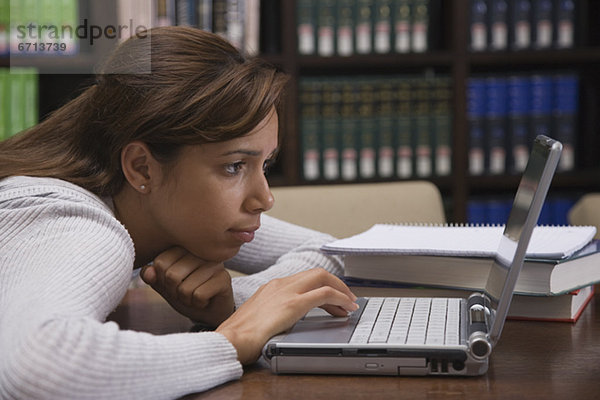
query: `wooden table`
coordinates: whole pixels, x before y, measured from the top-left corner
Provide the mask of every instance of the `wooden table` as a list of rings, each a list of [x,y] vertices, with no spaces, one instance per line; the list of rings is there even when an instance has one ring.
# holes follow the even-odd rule
[[[570,399],[577,400],[600,399],[600,295],[596,294],[576,324],[551,322],[507,321],[499,343],[493,352],[488,373],[480,377],[379,377],[363,376],[273,375],[262,360],[246,369],[242,380],[230,382],[203,393],[187,396],[186,399],[300,399],[304,400],[325,399],[447,399]],[[187,331],[192,327],[189,321],[175,312],[157,294],[146,288],[130,289],[121,306],[108,318],[119,323],[121,328],[145,331],[158,334]],[[600,286],[595,289],[600,294]]]

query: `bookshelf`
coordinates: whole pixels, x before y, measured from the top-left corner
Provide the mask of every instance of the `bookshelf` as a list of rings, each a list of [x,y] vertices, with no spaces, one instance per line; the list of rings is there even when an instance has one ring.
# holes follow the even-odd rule
[[[297,1],[261,0],[261,56],[290,74],[290,82],[282,109],[281,130],[284,134],[279,160],[269,175],[272,186],[349,183],[341,179],[308,181],[303,178],[301,146],[299,84],[303,78],[314,76],[377,76],[402,73],[413,74],[429,70],[446,75],[451,79],[452,106],[452,173],[447,176],[426,177],[440,188],[447,204],[447,219],[453,222],[466,222],[469,200],[474,197],[511,195],[517,186],[518,176],[509,174],[474,176],[469,175],[469,123],[467,115],[467,81],[472,74],[496,74],[511,71],[523,72],[538,71],[549,73],[566,69],[576,71],[580,77],[579,112],[577,116],[576,167],[571,171],[557,173],[550,192],[575,197],[587,192],[600,191],[600,159],[597,155],[600,143],[600,79],[596,72],[600,66],[600,29],[596,23],[600,16],[600,3],[592,0],[577,1],[576,30],[576,44],[573,48],[556,50],[487,51],[473,52],[469,49],[469,0],[431,0],[438,8],[432,16],[436,29],[430,48],[424,52],[418,52],[337,56],[299,55],[298,50],[297,23]],[[89,65],[95,61],[91,55],[84,53],[68,59],[57,58],[48,61],[48,65],[62,74],[40,74],[40,118],[64,103],[91,81],[93,76],[79,73],[63,74],[79,64]],[[90,14],[99,18],[112,18],[116,9],[116,0],[109,3],[80,0],[81,7],[93,7]],[[360,183],[399,180],[399,178],[371,178],[355,180]],[[9,67],[9,59],[0,57],[0,67]]]

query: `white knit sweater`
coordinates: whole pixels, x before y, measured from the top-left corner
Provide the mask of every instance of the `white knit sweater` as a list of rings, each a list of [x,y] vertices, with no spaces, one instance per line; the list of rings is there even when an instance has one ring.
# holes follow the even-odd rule
[[[233,347],[224,336],[214,332],[159,335],[122,330],[113,322],[104,322],[107,315],[119,304],[130,282],[134,258],[134,245],[125,228],[120,224],[107,204],[88,191],[66,182],[50,178],[12,177],[0,181],[0,399],[69,399],[108,398],[165,399],[205,390],[241,376],[243,371]],[[317,266],[339,275],[342,267],[338,258],[324,256],[317,249],[332,237],[264,216],[254,241],[243,246],[238,255],[226,263],[227,267],[254,275],[233,280],[236,305],[240,305],[268,280]]]

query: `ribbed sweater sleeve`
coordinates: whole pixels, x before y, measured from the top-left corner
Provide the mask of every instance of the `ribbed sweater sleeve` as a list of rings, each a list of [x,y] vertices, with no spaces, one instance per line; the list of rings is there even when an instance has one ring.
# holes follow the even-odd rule
[[[121,330],[115,323],[105,321],[107,315],[116,307],[123,296],[130,280],[134,256],[133,244],[126,230],[98,198],[73,185],[52,179],[16,177],[0,180],[0,399],[49,399],[128,398],[161,399],[175,398],[188,393],[202,391],[241,376],[242,370],[233,347],[222,335],[215,333],[184,333],[158,336],[145,333]]]
[[[329,235],[282,221],[262,214],[261,226],[257,232],[253,241],[244,245],[236,256],[226,263],[227,267],[250,275],[234,278],[233,283],[235,301],[237,306],[241,305],[262,285],[275,278],[286,276],[312,268],[319,267],[339,276],[343,274],[343,261],[337,256],[324,255],[319,249],[322,245],[336,239]]]

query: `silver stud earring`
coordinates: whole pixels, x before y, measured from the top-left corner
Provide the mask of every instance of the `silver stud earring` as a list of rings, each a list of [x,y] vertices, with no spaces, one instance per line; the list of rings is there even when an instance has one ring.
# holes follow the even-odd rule
[[[140,189],[143,190],[147,189],[146,188],[146,186],[144,185],[140,185]]]

